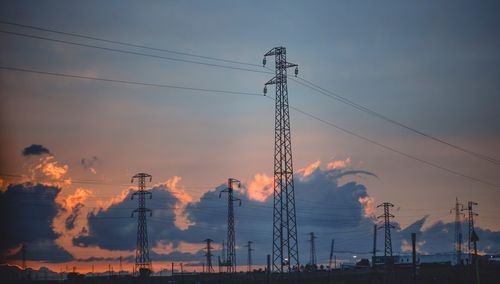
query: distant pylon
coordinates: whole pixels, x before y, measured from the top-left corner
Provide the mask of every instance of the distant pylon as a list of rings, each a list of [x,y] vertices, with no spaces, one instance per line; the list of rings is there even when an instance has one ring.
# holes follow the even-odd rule
[[[248,241],[248,244],[244,247],[247,247],[247,253],[248,253],[247,257],[248,271],[249,273],[252,272],[252,253],[251,253],[253,250],[251,246],[251,245],[253,242],[252,241]]]
[[[316,266],[317,262],[316,259],[315,242],[316,237],[317,238],[314,234],[314,232],[310,232],[310,240],[309,238],[310,245],[310,260],[309,264],[312,266]]]
[[[152,193],[145,190],[146,182],[147,177],[151,183],[152,176],[148,174],[144,173],[138,173],[132,177],[131,182],[133,183],[136,178],[138,181],[138,190],[132,194],[131,199],[133,199],[137,194],[138,198],[138,208],[132,212],[132,218],[134,215],[134,213],[138,213],[138,220],[137,235],[135,264],[136,270],[141,276],[148,276],[152,271],[152,266],[151,261],[149,255],[149,249],[147,228],[146,215],[148,211],[152,217],[152,211],[146,207],[146,195],[149,195],[152,199]]]
[[[334,248],[335,240],[333,239],[332,238],[331,245],[329,260],[329,270],[332,270],[332,260],[334,253]]]
[[[264,55],[263,64],[265,65],[267,56],[275,56],[275,76],[265,84],[264,91],[265,95],[267,91],[267,85],[275,84],[275,135],[274,158],[273,224],[272,271],[279,273],[282,278],[284,272],[290,273],[294,268],[299,271],[299,259],[294,187],[290,121],[288,96],[287,81],[287,69],[291,67],[295,67],[295,75],[298,75],[298,65],[288,62],[286,58],[286,48],[281,46],[272,49]]]
[[[233,197],[233,184],[237,184],[239,188],[241,185],[240,181],[233,178],[228,178],[228,187],[220,192],[219,199],[224,191],[228,193],[228,214],[227,237],[227,255],[226,260],[227,272],[232,273],[236,273],[236,261],[235,238],[234,213],[234,208],[233,206],[234,202],[238,201],[241,207],[241,199]]]
[[[213,242],[213,240],[208,238],[209,239],[205,239],[206,245],[205,250],[206,248],[206,255],[205,253],[206,258],[207,272],[210,273],[214,272],[214,270],[212,264],[212,255],[211,251],[212,247],[211,246],[211,242]]]
[[[478,203],[472,201],[468,201],[468,205],[467,209],[468,213],[468,262],[472,264],[471,259],[472,261],[472,254],[473,246],[472,248],[473,242],[474,226],[474,216],[478,216],[478,214],[474,212],[473,207],[478,205]]]
[[[463,211],[463,205],[459,202],[457,197],[455,207],[450,211],[455,211],[455,231],[454,242],[456,258],[457,265],[460,265],[462,262],[462,222],[461,218],[462,214],[461,211]]]
[[[392,244],[391,233],[390,229],[395,227],[390,223],[391,218],[394,218],[394,215],[390,214],[390,207],[394,207],[394,205],[388,202],[385,202],[381,204],[376,207],[383,207],[384,209],[384,214],[376,218],[383,218],[384,220],[384,226],[379,228],[384,228],[385,233],[384,240],[385,246],[384,251],[384,255],[385,257],[389,256],[392,257]]]

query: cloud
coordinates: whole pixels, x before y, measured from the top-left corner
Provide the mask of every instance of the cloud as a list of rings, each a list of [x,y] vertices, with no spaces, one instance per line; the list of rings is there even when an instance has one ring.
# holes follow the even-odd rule
[[[46,154],[50,155],[50,151],[46,148],[43,146],[39,144],[33,144],[23,149],[22,154],[24,156],[41,155]]]
[[[344,160],[336,160],[332,161],[327,164],[327,169],[332,170],[332,169],[345,168],[351,163],[351,157],[350,159],[349,157]]]
[[[106,203],[106,207],[93,212],[88,215],[88,232],[75,237],[72,242],[77,246],[83,247],[90,246],[97,246],[104,249],[113,250],[131,250],[135,249],[137,224],[137,217],[131,218],[131,214],[134,208],[137,208],[137,197],[132,200],[131,198],[134,191],[129,189],[124,199],[122,194],[110,203]],[[152,245],[161,240],[170,239],[171,232],[180,230],[175,224],[176,215],[175,210],[176,204],[181,202],[175,195],[170,192],[166,184],[156,185],[148,191],[152,193],[152,199],[146,199],[146,207],[153,209],[153,217],[147,216],[148,226],[149,241]]]
[[[6,191],[0,193],[0,216],[2,227],[2,233],[0,236],[0,249],[2,252],[2,259],[20,259],[19,251],[13,255],[9,255],[8,251],[20,246],[20,244],[25,243],[27,247],[27,259],[32,260],[47,260],[68,261],[72,259],[70,255],[63,249],[55,244],[55,240],[60,236],[52,229],[51,223],[61,208],[56,199],[61,190],[60,188],[41,184],[24,183],[20,184],[8,185]]]
[[[81,187],[62,198],[60,187],[41,184],[8,185],[0,197],[4,219],[12,218],[20,221],[27,212],[33,212],[44,221],[38,222],[28,220],[9,224],[5,232],[12,232],[1,237],[3,256],[19,257],[20,243],[29,241],[31,248],[39,251],[40,259],[50,256],[49,251],[58,256],[50,260],[71,258],[86,261],[90,259],[115,259],[122,256],[133,261],[137,231],[137,217],[130,218],[132,210],[137,207],[137,199],[130,200],[134,190],[128,189],[107,200],[97,200],[99,209],[89,210],[85,205],[92,192]],[[357,181],[359,176],[377,177],[368,171],[330,167],[322,168],[320,163],[315,162],[309,171],[300,171],[295,176],[295,194],[299,249],[302,263],[306,263],[309,252],[308,233],[315,232],[319,263],[325,263],[328,257],[331,239],[335,238],[335,249],[338,260],[351,260],[353,254],[369,258],[372,250],[374,215],[378,209],[374,208],[375,200],[369,195],[365,186]],[[227,186],[222,184],[204,193],[199,199],[195,200],[182,188],[180,177],[175,176],[165,182],[154,185],[149,190],[152,194],[152,199],[146,199],[146,206],[153,210],[153,217],[147,217],[149,240],[152,260],[175,260],[195,263],[204,260],[204,238],[214,239],[214,258],[220,254],[220,243],[226,239],[227,213],[227,195],[219,196],[219,192]],[[273,215],[272,178],[263,173],[255,175],[253,179],[234,192],[235,197],[242,199],[242,207],[235,205],[235,221],[238,264],[242,264],[246,252],[244,245],[248,241],[254,242],[256,264],[265,264],[265,255],[271,252]],[[438,222],[424,225],[429,219],[425,215],[404,229],[396,221],[392,234],[393,250],[395,254],[408,252],[412,232],[417,233],[417,249],[421,254],[449,252],[453,250],[453,223]],[[500,233],[476,228],[480,238],[479,249],[484,252],[500,252]],[[21,211],[14,201],[37,200],[37,205],[23,206]],[[380,252],[383,247],[383,231],[378,229],[378,247]]]
[[[265,174],[258,173],[254,175],[254,179],[248,185],[246,193],[250,200],[256,200],[254,201],[264,202],[273,195],[274,188],[273,187],[273,178],[268,176]]]
[[[99,159],[95,156],[92,157],[88,159],[86,158],[82,158],[80,162],[80,163],[86,171],[88,171],[94,174],[98,173],[95,167],[95,166],[99,161]]]
[[[214,246],[218,246],[226,238],[227,214],[227,196],[223,195],[219,199],[219,192],[227,186],[224,184],[204,193],[199,200],[194,201],[179,191],[179,177],[174,177],[164,184],[156,185],[151,189],[154,198],[146,201],[148,207],[153,209],[153,217],[148,218],[148,232],[152,253],[156,259],[166,259],[177,256],[185,260],[199,261],[203,259],[203,239],[210,238],[215,241]],[[323,170],[318,165],[313,171],[309,171],[306,179],[303,173],[298,173],[295,178],[295,183],[300,252],[303,257],[307,255],[307,232],[314,231],[329,244],[331,236],[338,234],[339,244],[342,238],[341,231],[346,230],[354,233],[345,236],[346,241],[354,236],[359,239],[359,232],[369,231],[366,238],[371,239],[372,221],[364,218],[364,204],[359,200],[368,197],[365,186],[354,182],[339,184],[339,179],[365,173],[360,171],[345,172],[341,169]],[[256,174],[250,182],[234,192],[235,197],[242,199],[242,207],[235,205],[235,223],[238,255],[245,255],[244,244],[249,240],[253,241],[257,250],[270,252],[272,240],[272,179],[264,174]],[[136,201],[130,200],[130,190],[123,199],[123,193],[107,207],[89,215],[89,231],[73,240],[74,244],[82,247],[95,246],[111,250],[135,250],[137,220],[130,218],[131,209],[137,206]],[[265,254],[256,258],[256,263],[265,263]],[[177,226],[180,218],[186,218],[186,226]],[[359,249],[359,244],[355,243],[350,249]],[[184,206],[181,215],[178,210],[180,204]],[[214,255],[218,255],[219,251],[214,251]]]

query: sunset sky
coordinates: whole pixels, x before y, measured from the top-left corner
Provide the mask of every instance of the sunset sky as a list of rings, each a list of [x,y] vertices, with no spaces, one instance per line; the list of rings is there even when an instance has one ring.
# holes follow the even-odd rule
[[[88,272],[92,264],[102,271],[123,256],[129,270],[134,260],[137,222],[129,216],[138,203],[129,199],[134,188],[129,179],[138,172],[150,173],[154,179],[148,186],[154,197],[146,203],[154,212],[148,223],[154,269],[167,268],[171,261],[186,263],[197,270],[204,261],[204,238],[215,240],[216,256],[225,237],[227,202],[217,196],[229,177],[240,179],[244,185],[235,194],[244,201],[236,210],[237,265],[246,265],[246,242],[254,241],[254,263],[263,265],[272,245],[272,192],[274,133],[274,103],[261,95],[264,84],[273,76],[261,66],[263,54],[275,46],[286,46],[288,61],[299,64],[299,76],[395,121],[488,158],[482,159],[361,111],[289,79],[288,86],[290,104],[301,111],[291,110],[292,144],[295,175],[300,255],[301,264],[309,262],[308,232],[317,233],[318,263],[327,263],[331,239],[335,237],[339,260],[351,261],[354,254],[370,257],[373,223],[382,212],[375,206],[386,201],[394,204],[395,225],[393,247],[396,253],[406,253],[411,232],[418,232],[419,253],[452,253],[454,215],[449,212],[458,197],[459,202],[476,201],[480,253],[500,253],[500,28],[500,3],[496,1],[419,1],[415,3],[392,1],[154,1],[147,5],[140,1],[1,1],[0,6],[0,200],[2,220],[1,263],[20,264],[22,243],[26,243],[28,264],[35,268],[45,266],[58,271],[67,264]],[[185,87],[181,89],[47,75],[43,72]],[[364,140],[337,129],[332,124],[362,136]],[[199,91],[194,88],[237,92],[229,93]],[[268,58],[267,68],[274,68],[274,59]],[[137,47],[116,44],[108,41],[126,42]],[[274,95],[274,86],[268,86],[268,94]],[[84,35],[79,37],[47,30]],[[379,250],[384,239],[379,231]]]

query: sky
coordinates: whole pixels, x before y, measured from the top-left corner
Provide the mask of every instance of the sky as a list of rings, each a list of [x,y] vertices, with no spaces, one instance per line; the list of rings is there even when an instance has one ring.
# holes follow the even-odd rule
[[[2,239],[2,263],[19,264],[21,243],[27,246],[29,266],[55,269],[70,263],[88,272],[92,263],[103,269],[120,257],[133,264],[136,222],[129,215],[136,205],[131,199],[130,177],[141,171],[152,175],[150,206],[154,213],[149,225],[153,259],[157,269],[173,261],[185,262],[198,269],[203,257],[203,240],[210,236],[219,245],[225,237],[226,203],[217,196],[229,177],[241,179],[243,186],[237,193],[244,201],[236,210],[238,264],[245,265],[245,242],[254,241],[256,263],[263,264],[271,248],[273,152],[274,146],[274,104],[259,94],[272,75],[260,66],[264,54],[275,46],[286,46],[288,61],[299,64],[299,76],[398,122],[445,141],[495,159],[500,160],[500,36],[500,5],[495,1],[421,1],[414,3],[391,1],[153,1],[147,5],[138,1],[1,1],[0,6],[0,202],[2,206],[2,231],[13,232]],[[316,232],[320,263],[327,260],[331,238],[336,238],[340,257],[348,262],[354,253],[370,252],[373,224],[382,212],[376,206],[384,201],[394,203],[394,252],[405,253],[411,231],[419,232],[421,253],[443,253],[453,251],[453,214],[449,213],[457,198],[462,204],[475,200],[481,253],[500,252],[500,184],[499,165],[478,158],[358,110],[289,79],[288,86],[290,105],[319,119],[291,109],[292,144],[297,196],[300,263],[308,263],[308,232]],[[253,95],[219,93],[99,81],[14,71],[5,67],[81,76],[249,93]],[[7,23],[14,23],[172,51],[151,50],[33,29]],[[346,133],[319,120],[326,121],[404,153],[438,166],[431,166]],[[206,57],[249,63],[256,66],[211,60]],[[274,59],[268,58],[266,67],[274,68]],[[268,94],[274,94],[274,86],[268,86]]]

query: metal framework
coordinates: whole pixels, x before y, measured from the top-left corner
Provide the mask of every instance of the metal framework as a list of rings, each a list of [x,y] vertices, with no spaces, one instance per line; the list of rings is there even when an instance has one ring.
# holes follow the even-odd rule
[[[332,270],[332,260],[334,253],[334,248],[335,240],[333,239],[332,238],[330,251],[329,262],[329,270]]]
[[[461,211],[463,211],[463,205],[459,202],[457,197],[455,207],[450,211],[455,211],[455,222],[454,227],[455,233],[454,238],[454,242],[456,258],[457,265],[461,264],[462,262],[462,222],[461,218],[462,214]]]
[[[206,255],[205,253],[206,259],[207,271],[208,273],[212,273],[215,272],[213,268],[212,262],[212,258],[213,254],[211,252],[212,249],[211,242],[213,242],[213,240],[208,238],[209,239],[205,239],[206,245],[205,250],[206,248]]]
[[[390,207],[394,207],[394,205],[388,202],[385,202],[377,206],[377,208],[382,207],[384,208],[384,214],[376,218],[383,218],[384,220],[384,226],[379,228],[384,228],[385,233],[384,240],[385,245],[384,251],[384,255],[385,257],[389,256],[392,257],[392,246],[391,231],[390,229],[395,227],[390,223],[391,218],[394,218],[394,215],[390,214]]]
[[[468,206],[467,208],[468,214],[468,262],[472,264],[471,259],[472,261],[473,241],[473,235],[475,234],[474,229],[474,216],[478,216],[478,214],[474,212],[473,207],[478,205],[478,202],[468,201]]]
[[[240,207],[242,202],[240,198],[234,198],[233,193],[234,187],[232,186],[236,183],[239,188],[241,186],[241,182],[239,180],[232,178],[228,178],[228,188],[223,190],[218,194],[220,199],[223,192],[228,192],[228,214],[227,237],[227,253],[226,260],[223,266],[227,266],[227,273],[236,273],[236,262],[235,239],[235,235],[234,212],[234,202],[239,202]]]
[[[263,65],[265,65],[267,56],[275,56],[275,76],[265,84],[264,93],[267,93],[267,85],[275,84],[275,137],[274,160],[274,199],[273,224],[272,271],[280,273],[287,272],[291,272],[294,267],[298,270],[299,264],[299,260],[294,187],[290,123],[287,83],[287,68],[296,67],[295,72],[296,76],[298,72],[297,64],[287,62],[286,57],[286,47],[275,47],[264,55]]]
[[[248,244],[244,247],[247,247],[248,256],[247,261],[248,267],[248,271],[249,273],[252,272],[252,255],[251,253],[253,250],[251,246],[252,242],[253,243],[252,241],[248,241]]]
[[[132,218],[134,217],[134,213],[137,213],[138,217],[137,238],[136,247],[135,270],[142,276],[148,276],[152,270],[152,265],[149,254],[149,249],[147,228],[146,215],[149,212],[152,217],[152,211],[146,207],[146,195],[149,195],[150,199],[152,198],[152,193],[145,190],[146,180],[148,177],[150,182],[152,181],[152,176],[146,173],[138,173],[132,177],[131,182],[132,184],[136,178],[138,182],[138,190],[132,194],[131,199],[133,200],[134,196],[138,196],[138,208],[132,211]]]
[[[309,264],[312,266],[315,266],[317,263],[316,256],[315,243],[315,239],[317,238],[314,234],[314,232],[310,232],[310,260]]]

